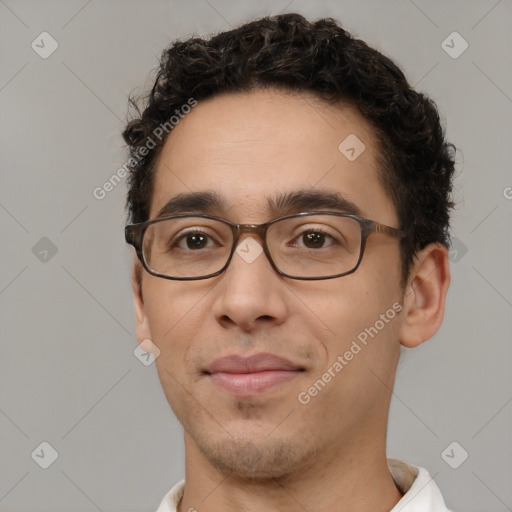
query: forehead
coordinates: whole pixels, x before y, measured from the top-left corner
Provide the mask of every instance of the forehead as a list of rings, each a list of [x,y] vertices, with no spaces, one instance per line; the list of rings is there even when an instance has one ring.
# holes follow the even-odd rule
[[[258,90],[241,94],[224,94],[202,101],[176,125],[167,139],[156,166],[150,218],[154,217],[171,198],[181,194],[209,191],[224,199],[223,208],[214,212],[223,215],[228,209],[234,220],[241,222],[263,222],[268,220],[269,206],[274,198],[301,190],[332,192],[356,206],[362,215],[394,225],[396,218],[393,206],[379,179],[379,152],[378,143],[372,128],[354,107],[346,105],[330,105],[310,94],[267,90]]]

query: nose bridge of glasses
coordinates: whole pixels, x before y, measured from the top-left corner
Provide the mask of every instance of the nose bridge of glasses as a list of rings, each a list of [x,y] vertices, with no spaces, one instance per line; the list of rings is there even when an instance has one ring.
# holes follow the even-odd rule
[[[238,224],[235,229],[234,244],[237,246],[244,234],[251,235],[255,235],[263,245],[265,242],[265,237],[268,225],[268,224],[255,225],[253,224]]]

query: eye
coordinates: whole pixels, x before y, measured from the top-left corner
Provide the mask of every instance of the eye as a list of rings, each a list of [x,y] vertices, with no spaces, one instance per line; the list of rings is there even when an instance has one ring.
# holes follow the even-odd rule
[[[176,237],[175,241],[172,243],[172,247],[177,247],[183,250],[197,250],[212,247],[215,245],[208,245],[208,241],[213,241],[212,237],[202,230],[195,229],[189,231],[185,233],[182,233]]]
[[[331,235],[320,229],[314,228],[316,229],[309,229],[304,231],[297,237],[293,241],[294,243],[290,245],[297,246],[297,241],[302,242],[298,246],[303,247],[310,249],[318,249],[325,248],[325,243],[331,241],[331,242],[328,246],[335,245],[339,245],[338,241]]]

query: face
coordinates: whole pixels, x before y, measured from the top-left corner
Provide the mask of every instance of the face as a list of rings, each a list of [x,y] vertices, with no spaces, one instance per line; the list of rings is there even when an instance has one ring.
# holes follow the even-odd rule
[[[335,454],[353,452],[359,448],[384,443],[388,407],[399,353],[400,305],[403,295],[400,285],[400,256],[398,239],[382,234],[370,235],[362,262],[356,272],[340,278],[312,281],[295,280],[277,275],[263,253],[250,263],[236,252],[226,272],[213,278],[194,281],[171,281],[143,273],[141,289],[135,285],[138,341],[149,337],[161,352],[155,363],[168,402],[183,425],[188,456],[198,463],[238,475],[262,478],[284,476],[316,464],[327,464]],[[278,211],[269,216],[267,199],[299,190],[335,192],[358,207],[362,216],[398,228],[395,210],[379,179],[377,143],[370,126],[352,107],[328,105],[310,95],[260,90],[237,95],[224,95],[200,102],[174,129],[164,147],[157,164],[150,218],[154,218],[167,201],[181,193],[210,191],[224,197],[225,206],[205,211],[237,223],[260,224],[280,215]],[[348,135],[355,134],[365,145],[364,151],[352,162],[337,148]],[[236,366],[252,355],[263,370],[248,376]],[[240,356],[230,362],[219,358]],[[239,243],[248,242],[246,234]]]

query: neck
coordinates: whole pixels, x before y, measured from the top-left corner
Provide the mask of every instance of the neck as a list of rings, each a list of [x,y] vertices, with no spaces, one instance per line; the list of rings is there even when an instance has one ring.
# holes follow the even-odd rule
[[[310,512],[333,512],[350,510],[352,512],[389,512],[401,498],[402,494],[397,488],[388,469],[384,441],[378,447],[367,438],[355,439],[348,450],[346,446],[340,449],[332,448],[328,453],[315,457],[315,462],[306,468],[294,468],[294,472],[277,479],[243,479],[220,471],[207,462],[191,439],[185,435],[186,453],[186,484],[183,498],[178,508],[178,512],[193,510],[213,512],[237,512],[241,511],[262,512],[270,510],[277,510],[285,512],[301,509]]]

